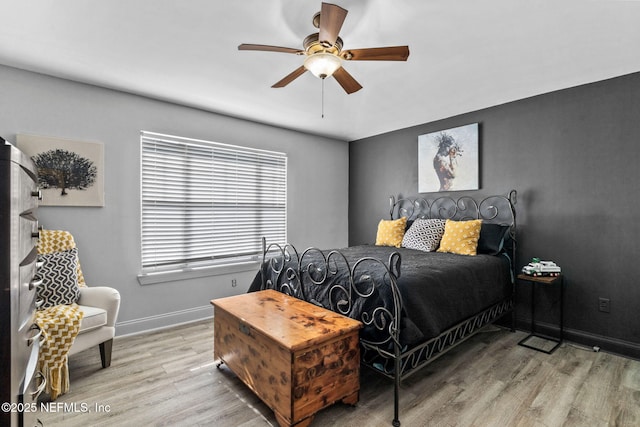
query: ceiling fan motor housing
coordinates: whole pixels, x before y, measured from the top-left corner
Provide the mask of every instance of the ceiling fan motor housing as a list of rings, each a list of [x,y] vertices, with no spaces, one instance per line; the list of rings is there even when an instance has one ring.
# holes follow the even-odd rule
[[[311,55],[315,53],[322,52],[331,53],[337,55],[339,55],[343,47],[343,41],[339,36],[333,45],[330,45],[326,42],[322,43],[319,39],[319,33],[313,33],[306,37],[303,42],[303,46],[305,51],[307,55]]]

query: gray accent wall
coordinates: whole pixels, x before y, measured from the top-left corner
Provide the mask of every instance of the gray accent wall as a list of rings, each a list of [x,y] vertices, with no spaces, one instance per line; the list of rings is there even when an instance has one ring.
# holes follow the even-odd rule
[[[480,123],[480,190],[467,193],[475,197],[492,194],[506,194],[511,188],[518,191],[517,213],[519,250],[518,269],[535,257],[556,261],[562,267],[565,277],[565,326],[568,339],[585,345],[640,358],[640,200],[640,72],[620,77],[530,98],[356,141],[350,142],[349,244],[374,243],[378,220],[388,217],[388,195],[417,196],[417,152],[419,135],[476,122]],[[554,289],[541,289],[536,316],[548,333],[557,332],[558,300]],[[529,287],[518,285],[518,326],[525,329],[529,320]],[[600,297],[610,299],[611,313],[599,312],[598,301]],[[465,193],[451,192],[456,198]],[[439,194],[420,194],[432,198]],[[426,97],[424,102],[438,102]]]
[[[0,66],[0,135],[14,143],[17,134],[25,133],[71,139],[102,142],[105,148],[105,206],[101,208],[63,207],[41,207],[39,214],[41,224],[47,228],[70,230],[75,237],[80,253],[80,259],[87,282],[91,285],[109,285],[119,290],[122,302],[117,328],[118,335],[166,326],[213,315],[210,299],[246,292],[257,270],[225,272],[215,276],[141,286],[136,279],[140,269],[140,136],[142,130],[283,152],[288,155],[288,239],[303,248],[308,246],[337,247],[346,246],[348,233],[346,215],[348,200],[348,146],[347,142],[264,125],[121,92]],[[232,288],[232,279],[237,279],[237,286]]]

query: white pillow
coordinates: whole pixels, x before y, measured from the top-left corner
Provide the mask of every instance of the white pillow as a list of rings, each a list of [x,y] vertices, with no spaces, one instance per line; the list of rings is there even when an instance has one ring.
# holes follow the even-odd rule
[[[446,220],[440,219],[427,219],[417,218],[404,235],[402,243],[402,247],[420,250],[428,252],[435,251],[438,247],[445,230],[445,226]]]

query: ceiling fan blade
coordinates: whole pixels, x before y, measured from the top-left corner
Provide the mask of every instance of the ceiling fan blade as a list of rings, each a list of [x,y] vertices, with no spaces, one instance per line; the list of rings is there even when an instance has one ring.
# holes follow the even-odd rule
[[[266,51],[287,53],[300,54],[304,53],[303,50],[291,48],[275,46],[256,44],[241,44],[238,46],[238,50]]]
[[[279,88],[284,87],[303,74],[306,70],[305,66],[301,66],[295,70],[291,73],[273,85],[272,88]]]
[[[335,78],[345,91],[348,95],[362,89],[362,86],[342,67],[341,67],[333,73],[334,78]]]
[[[346,60],[372,60],[395,61],[406,61],[409,55],[409,50],[408,46],[396,46],[392,47],[367,48],[363,49],[352,49],[346,50],[341,53],[342,58]]]
[[[348,12],[348,11],[336,5],[328,3],[322,3],[320,14],[319,33],[319,42],[326,47],[330,47],[335,44],[344,21]]]

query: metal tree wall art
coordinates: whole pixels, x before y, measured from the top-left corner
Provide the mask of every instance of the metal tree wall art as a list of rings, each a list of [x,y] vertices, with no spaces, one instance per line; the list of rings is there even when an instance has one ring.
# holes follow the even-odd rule
[[[54,187],[61,190],[60,196],[68,195],[66,189],[74,189],[83,190],[93,185],[95,181],[97,173],[97,169],[92,161],[79,155],[74,152],[61,149],[54,149],[39,154],[33,157],[33,159],[38,169],[39,177],[39,182],[42,189]]]
[[[80,141],[58,138],[24,134],[17,134],[17,144],[19,148],[32,158],[38,169],[39,183],[43,196],[40,206],[104,206],[104,144],[97,142]]]

